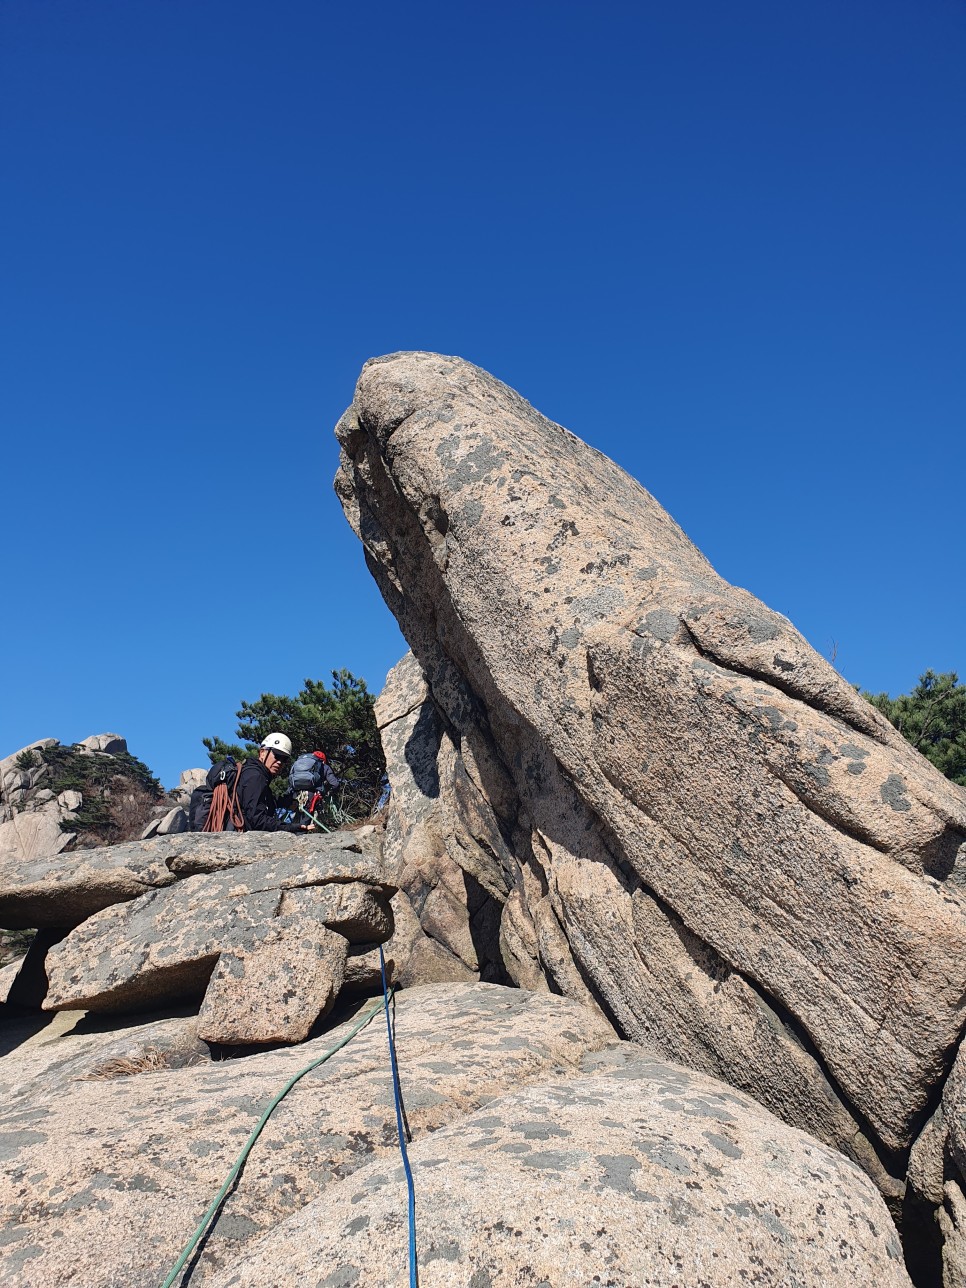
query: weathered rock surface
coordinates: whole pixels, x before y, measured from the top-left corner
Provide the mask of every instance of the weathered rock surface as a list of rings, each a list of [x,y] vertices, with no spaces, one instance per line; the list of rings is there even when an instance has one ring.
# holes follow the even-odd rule
[[[46,808],[15,814],[0,825],[0,864],[37,861],[38,857],[56,855],[67,847],[75,837],[75,833],[63,830],[61,823],[70,821],[71,811],[62,809],[58,801],[44,801]]]
[[[125,738],[115,733],[103,733],[105,734],[92,735],[80,741],[77,745],[84,751],[93,752],[109,755],[117,755],[128,751],[128,746]]]
[[[739,1285],[750,1283],[813,1285],[908,1285],[898,1241],[875,1187],[841,1156],[764,1114],[756,1103],[683,1068],[613,1048],[583,1061],[593,1073],[541,1083],[498,1098],[473,1115],[413,1144],[411,1156],[419,1213],[421,1283],[509,1288],[522,1283],[554,1285]],[[404,1191],[403,1168],[376,1161],[361,1169],[269,1234],[215,1280],[216,1288],[297,1288],[322,1266],[337,1267],[343,1283],[404,1287],[410,1280],[399,1197]]]
[[[405,899],[417,918],[422,934],[413,934],[400,978],[404,982],[427,982],[449,978],[463,981],[475,977],[491,982],[507,982],[508,977],[499,954],[495,952],[501,912],[501,900],[483,887],[475,873],[488,880],[494,851],[506,850],[490,806],[434,709],[421,670],[410,654],[392,670],[376,703],[376,717],[388,763],[394,768],[383,852],[400,888],[397,905]]]
[[[0,1061],[1,1225],[15,1236],[0,1247],[0,1281],[8,1288],[161,1284],[268,1102],[289,1078],[334,1045],[345,1030],[341,1026],[298,1047],[174,1070],[163,1065],[170,1027],[179,1050],[192,1044],[181,1019],[115,1037],[97,1039],[79,1033],[27,1051],[21,1064],[15,1053]],[[417,1137],[474,1110],[492,1098],[547,1075],[575,1069],[583,1054],[614,1042],[610,1027],[566,1000],[479,985],[469,988],[449,985],[406,992],[397,1001],[396,1029],[409,1124]],[[384,1018],[380,1015],[354,1041],[298,1084],[271,1118],[192,1275],[192,1284],[203,1284],[214,1269],[231,1261],[246,1242],[274,1225],[375,1154],[398,1157]],[[126,1060],[132,1076],[123,1076],[119,1061]]]
[[[420,1282],[431,1285],[540,1282],[533,1268],[554,1264],[548,1283],[588,1270],[614,1285],[645,1281],[634,1268],[650,1268],[654,1284],[701,1283],[698,1268],[714,1286],[749,1282],[907,1285],[886,1211],[870,1183],[848,1162],[781,1123],[724,1085],[655,1060],[635,1046],[617,1042],[604,1020],[565,998],[491,986],[449,984],[404,992],[397,1000],[396,1032],[420,1214]],[[336,1043],[341,1028],[313,1038],[307,1045],[225,1062],[207,1062],[189,1021],[173,1020],[129,1030],[123,1037],[69,1034],[0,1061],[0,1206],[5,1234],[0,1251],[0,1280],[9,1288],[159,1284],[170,1269],[268,1101],[291,1076]],[[384,1023],[382,1017],[296,1085],[267,1124],[192,1273],[192,1285],[295,1282],[404,1283],[406,1190],[398,1160]]]
[[[424,885],[452,892],[437,843],[502,908],[498,944],[472,944],[477,957],[499,957],[514,979],[531,985],[539,978],[603,1009],[622,1033],[654,1044],[666,1056],[715,1072],[882,1174],[897,1173],[954,1055],[966,1014],[966,904],[963,881],[966,793],[943,778],[806,643],[787,620],[721,579],[653,498],[610,461],[544,418],[507,387],[463,361],[417,352],[367,363],[338,434],[344,450],[336,490],[365,547],[368,563],[427,680],[430,703],[381,722],[407,732],[392,771],[401,791],[395,826],[404,867],[424,870]],[[465,920],[447,908],[445,949],[465,962]]]
[[[293,907],[271,920],[252,944],[239,944],[222,950],[205,993],[198,1021],[198,1034],[207,1042],[226,1044],[289,1043],[304,1041],[317,1018],[329,1012],[342,987],[349,944],[344,935],[325,929],[326,908],[313,906],[312,891],[305,891]]]
[[[313,835],[274,833],[179,834],[80,851],[66,856],[51,856],[28,863],[0,863],[0,925],[16,929],[49,926],[73,927],[100,910],[171,884],[181,877],[244,865],[277,856],[303,856],[325,866],[326,880],[353,879],[380,881],[384,872],[372,846],[373,829],[361,829],[334,842]]]
[[[945,1089],[940,1111],[946,1130],[943,1166],[943,1183],[942,1203],[938,1210],[938,1220],[943,1237],[944,1282],[947,1288],[960,1288],[966,1284],[966,1051],[961,1051]]]
[[[0,861],[0,924],[12,928],[75,926],[94,913],[119,901],[136,898],[147,890],[172,884],[177,878],[166,864],[164,851],[153,841],[87,849],[66,855],[53,852],[29,861],[10,859]]]
[[[669,1056],[724,1079],[754,1095],[767,1108],[859,1161],[895,1206],[904,1192],[899,1165],[884,1159],[826,1077],[820,1063],[762,995],[671,914],[637,890],[627,908],[620,883],[603,870],[581,888],[569,887],[568,898],[600,923],[599,941],[615,963],[633,942],[647,949],[635,963],[639,975],[627,975],[628,1009],[636,1036]],[[439,749],[448,739],[414,658],[409,654],[391,673],[377,705],[392,783],[403,784],[391,801],[386,840],[387,859],[396,858],[399,885],[409,887],[424,935],[406,929],[412,959],[394,937],[405,981],[410,974],[423,983],[436,959],[453,960],[440,944],[472,943],[469,897],[461,904],[449,852],[474,859],[473,872],[484,871],[481,854],[498,852],[495,845],[480,847],[471,834],[498,834],[498,821],[481,784],[474,786],[471,809],[464,811],[452,779],[443,787],[434,776]],[[591,1006],[597,1003],[573,961],[563,927],[532,869],[524,869],[518,886],[509,894],[498,929],[500,949],[509,974],[523,987],[538,989],[552,985]],[[445,935],[444,922],[425,896],[446,889],[448,922],[458,932]],[[477,964],[473,948],[461,958],[468,970]],[[493,927],[484,925],[478,936],[486,944]],[[586,946],[587,959],[602,948]],[[453,751],[447,758],[452,765],[460,753]],[[471,780],[461,773],[460,786]]]
[[[346,840],[345,833],[321,837],[292,837],[304,844],[286,854],[182,878],[166,889],[156,889],[133,900],[111,906],[87,919],[49,952],[46,963],[49,987],[43,1008],[107,1011],[139,1008],[202,993],[223,950],[234,950],[212,981],[219,1001],[208,1003],[209,1039],[225,1028],[231,993],[239,1026],[243,1015],[257,1013],[263,1016],[256,1031],[261,1033],[267,1006],[281,1004],[281,975],[270,992],[267,977],[273,969],[280,971],[286,949],[297,954],[286,973],[288,1001],[276,1021],[285,1032],[307,1031],[323,1007],[313,1009],[321,984],[310,972],[299,979],[297,966],[321,948],[323,927],[338,933],[344,943],[377,944],[390,936],[392,924],[388,901],[394,887],[386,879],[372,838]],[[323,954],[329,988],[322,991],[331,1003],[333,983],[341,982],[342,966],[329,954]],[[245,843],[252,834],[239,834],[231,849],[233,858],[258,851]],[[283,1040],[251,1035],[249,1041]],[[232,1041],[243,1041],[240,1028]]]
[[[42,855],[54,855],[66,848],[75,837],[68,828],[60,825],[69,823],[82,802],[78,793],[62,793],[56,797],[46,787],[50,769],[43,759],[43,752],[59,745],[57,739],[39,740],[0,760],[0,872],[4,864],[30,861]]]

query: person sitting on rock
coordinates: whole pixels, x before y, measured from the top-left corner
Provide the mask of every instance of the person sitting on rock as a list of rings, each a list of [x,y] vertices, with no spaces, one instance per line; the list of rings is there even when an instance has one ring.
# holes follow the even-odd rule
[[[314,825],[281,822],[276,813],[278,801],[271,789],[272,779],[287,766],[292,757],[292,742],[285,734],[276,732],[268,735],[260,744],[257,758],[248,758],[239,770],[236,799],[243,815],[245,831],[303,832],[316,830]]]

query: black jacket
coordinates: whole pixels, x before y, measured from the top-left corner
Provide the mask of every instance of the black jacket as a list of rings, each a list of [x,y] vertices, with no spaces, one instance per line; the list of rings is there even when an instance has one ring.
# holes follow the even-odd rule
[[[245,830],[297,832],[304,830],[298,823],[287,824],[282,822],[276,817],[277,800],[271,790],[272,775],[263,763],[256,759],[247,759],[239,771],[237,790],[237,800],[245,819]]]

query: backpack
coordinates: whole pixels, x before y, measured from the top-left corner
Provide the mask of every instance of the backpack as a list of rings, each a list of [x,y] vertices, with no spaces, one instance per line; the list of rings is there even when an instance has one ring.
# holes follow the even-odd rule
[[[326,778],[325,772],[326,758],[324,753],[317,751],[301,755],[293,762],[289,775],[289,784],[292,794],[297,796],[301,792],[312,794],[319,792]]]
[[[192,831],[212,832],[229,830],[244,831],[244,819],[236,798],[241,766],[230,756],[213,765],[206,775],[206,783],[194,789],[191,795],[189,806],[189,826]]]

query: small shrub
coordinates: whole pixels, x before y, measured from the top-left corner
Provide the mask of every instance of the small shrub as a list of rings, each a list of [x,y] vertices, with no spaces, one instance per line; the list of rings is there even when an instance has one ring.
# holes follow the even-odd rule
[[[26,749],[17,754],[15,761],[16,767],[23,771],[28,771],[39,766],[43,762],[35,750],[31,749]]]
[[[133,1057],[118,1057],[108,1060],[92,1069],[77,1080],[89,1080],[93,1081],[112,1080],[136,1075],[141,1073],[157,1071],[168,1067],[165,1052],[155,1047],[148,1047]]]
[[[61,825],[62,830],[78,833],[74,849],[93,848],[139,839],[147,823],[153,816],[159,798],[139,785],[119,776],[103,791],[103,795],[95,797],[86,796],[74,820],[65,820]]]

